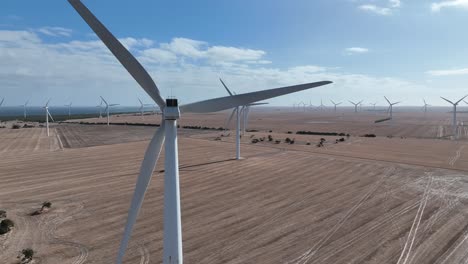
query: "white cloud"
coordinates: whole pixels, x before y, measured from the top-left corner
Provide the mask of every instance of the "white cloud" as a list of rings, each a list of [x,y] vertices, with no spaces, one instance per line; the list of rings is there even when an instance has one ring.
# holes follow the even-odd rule
[[[62,37],[70,37],[72,34],[72,30],[70,29],[65,28],[61,27],[41,27],[43,28],[39,28],[37,31],[43,34],[50,36],[57,37],[61,36]]]
[[[389,3],[392,8],[399,8],[401,5],[401,1],[399,0],[389,0]]]
[[[458,69],[440,70],[435,70],[427,71],[426,73],[433,76],[445,76],[464,75],[468,75],[468,68],[461,68],[463,69]]]
[[[444,0],[446,1],[436,2],[431,4],[431,9],[433,12],[437,12],[441,10],[442,8],[446,8],[450,7],[455,8],[463,8],[467,9],[468,7],[468,0]]]
[[[334,85],[303,92],[302,95],[291,95],[292,101],[297,96],[318,95],[332,96],[338,100],[352,91],[354,96],[368,95],[370,90],[374,94],[408,94],[421,91],[421,86],[394,78],[379,78],[363,74],[346,73],[336,68],[330,68],[317,65],[299,65],[283,68],[279,68],[265,58],[266,51],[234,47],[212,46],[206,42],[181,38],[177,38],[168,43],[158,44],[144,39],[124,38],[125,45],[131,47],[131,51],[141,62],[155,80],[163,95],[171,93],[179,97],[184,103],[226,95],[217,78],[222,76],[231,88],[239,93],[300,83],[328,80],[334,81]],[[27,97],[42,103],[47,97],[53,97],[54,102],[73,98],[74,103],[85,105],[95,104],[93,98],[106,94],[110,101],[122,104],[136,104],[136,96],[143,97],[144,92],[99,40],[86,41],[80,40],[65,41],[53,44],[45,43],[37,33],[25,31],[0,31],[0,85],[3,95],[8,98],[12,105],[19,104]],[[289,104],[287,97],[271,100],[271,104],[282,105]]]
[[[369,4],[365,4],[367,5],[360,5],[358,8],[365,11],[374,13],[380,15],[384,15],[384,16],[392,14],[391,13],[391,9],[389,8],[383,7],[379,7],[375,5]]]
[[[350,47],[352,48],[347,48],[345,49],[345,53],[349,55],[357,54],[361,54],[368,53],[370,50],[366,48],[358,47]]]
[[[402,5],[400,0],[388,0],[387,4],[384,6],[385,5],[367,4],[363,4],[358,6],[359,9],[368,12],[373,13],[378,15],[387,16],[392,15],[395,10],[401,7],[401,5]]]

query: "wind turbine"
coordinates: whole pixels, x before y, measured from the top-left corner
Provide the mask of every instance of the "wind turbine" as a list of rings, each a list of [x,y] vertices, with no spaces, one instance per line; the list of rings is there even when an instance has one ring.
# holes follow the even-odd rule
[[[464,97],[457,101],[455,103],[443,97],[440,97],[444,100],[453,105],[453,124],[452,122],[453,130],[453,139],[457,139],[457,119],[456,121],[457,106],[461,101],[465,99],[468,95],[465,95]]]
[[[397,102],[391,103],[387,97],[385,96],[384,95],[385,100],[389,103],[389,107],[388,109],[390,113],[390,119],[394,118],[393,117],[393,105],[395,105],[400,103],[402,102]]]
[[[49,99],[43,108],[46,110],[46,125],[47,135],[49,138],[49,116],[53,122],[55,122],[49,111],[48,106],[51,99]]]
[[[337,106],[341,104],[342,104],[342,102],[336,103],[332,100],[329,100],[333,103],[331,104],[334,104],[334,111],[336,114],[337,110]]]
[[[108,104],[106,100],[101,96],[100,96],[102,100],[101,102],[105,102],[104,103],[106,106],[105,110],[107,114],[107,126],[109,126],[110,120],[110,107],[120,105],[118,104]],[[72,1],[74,0],[70,0]]]
[[[27,100],[23,106],[24,114],[24,119],[28,118],[27,117],[27,106],[29,102],[29,100]]]
[[[71,102],[67,105],[63,105],[66,107],[68,107],[68,117],[71,117],[71,110],[72,102]]]
[[[354,105],[355,109],[355,113],[359,112],[358,111],[358,107],[360,103],[361,105],[362,101],[362,99],[360,102],[356,103],[352,101],[349,101],[350,103]]]
[[[322,101],[322,98],[321,101],[319,108],[320,106],[320,111],[323,111],[323,109],[325,106]]]
[[[165,140],[165,177],[164,182],[163,263],[183,263],[182,246],[182,238],[180,202],[178,150],[177,143],[177,122],[181,113],[188,112],[203,113],[220,111],[291,93],[329,84],[331,81],[325,81],[298,85],[217,98],[184,105],[179,107],[177,99],[171,98],[164,100],[152,78],[135,58],[79,0],[68,0],[69,2],[131,75],[158,105],[163,113],[163,119],[159,128],[150,142],[144,158],[131,203],[123,238],[120,247],[116,263],[121,264],[128,244],[133,226],[135,222],[154,169]]]
[[[140,107],[139,110],[141,114],[142,117],[144,114],[144,107],[147,106],[152,106],[152,104],[144,104],[139,97],[138,99],[140,103]]]
[[[240,118],[242,115],[243,119],[243,125],[242,134],[244,134],[246,129],[248,116],[248,112],[250,108],[250,106],[255,105],[259,105],[266,104],[268,103],[251,103],[251,104],[244,106],[242,106],[240,110],[239,107],[233,108],[233,110],[231,114],[226,123],[225,127],[227,127],[230,123],[235,113],[236,115],[236,159],[239,160],[240,158],[240,133],[241,129],[240,122],[241,124]],[[219,79],[220,81],[230,96],[236,95],[235,94],[235,93],[230,91],[226,84],[224,82],[220,77]]]
[[[423,99],[424,105],[423,107],[425,115],[427,112],[427,106],[431,106],[430,105],[426,103],[425,99]]]

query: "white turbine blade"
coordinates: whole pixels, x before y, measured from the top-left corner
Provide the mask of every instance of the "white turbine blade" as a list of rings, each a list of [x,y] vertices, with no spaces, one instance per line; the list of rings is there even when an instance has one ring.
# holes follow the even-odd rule
[[[358,105],[362,104],[363,100],[361,100],[358,104]]]
[[[137,82],[158,105],[162,110],[165,106],[165,102],[161,96],[159,90],[151,77],[139,62],[135,58],[112,34],[91,12],[80,0],[67,0],[103,42],[119,61],[130,74]]]
[[[402,102],[394,102],[396,103],[392,103],[391,105],[395,105],[400,103]]]
[[[335,104],[337,105],[341,105],[343,103],[341,102],[339,103]]]
[[[4,97],[0,103],[0,106],[3,104],[4,100]]]
[[[29,100],[27,100],[24,105],[25,106],[27,106],[29,102]]]
[[[100,102],[104,102],[107,106],[108,105],[107,101],[101,96],[100,97],[102,101]]]
[[[352,101],[348,100],[351,104],[355,105],[357,104]]]
[[[391,103],[387,98],[385,95],[384,97],[389,104],[391,104]]]
[[[111,104],[108,106],[116,106],[121,104]]]
[[[460,103],[461,101],[465,99],[468,95],[465,95],[465,96],[456,102],[456,104]]]
[[[186,112],[194,112],[198,113],[215,112],[239,106],[248,105],[248,104],[268,99],[275,97],[300,91],[332,83],[333,82],[327,81],[318,82],[298,85],[266,90],[242,94],[218,98],[197,102],[181,106],[179,111]]]
[[[47,111],[47,112],[53,123],[54,122],[55,122],[52,116],[48,110]]]
[[[332,104],[336,105],[336,104],[333,100],[329,100],[333,103]]]
[[[441,97],[442,99],[448,102],[453,105],[455,104],[451,101],[443,97]]]
[[[49,100],[47,101],[45,106],[47,107],[48,106],[51,99],[47,99]]]
[[[144,199],[145,193],[149,184],[163,145],[165,138],[165,123],[163,121],[153,137],[147,149],[141,166],[139,175],[136,182],[135,189],[131,203],[123,236],[120,246],[116,263],[122,263],[132,231],[132,229],[135,223],[140,209]]]
[[[230,116],[227,120],[225,124],[225,128],[227,128],[231,122],[237,110],[237,108],[234,108]]]
[[[426,101],[424,100],[426,99],[423,99],[424,105],[427,105]]]
[[[468,104],[468,102],[464,100],[462,101],[466,103],[464,104]]]
[[[140,98],[138,98],[139,101],[142,107],[144,105],[142,101],[141,102]]]
[[[219,79],[226,90],[229,94],[230,95],[232,96],[233,94],[228,88],[225,84],[221,78],[219,78]]]

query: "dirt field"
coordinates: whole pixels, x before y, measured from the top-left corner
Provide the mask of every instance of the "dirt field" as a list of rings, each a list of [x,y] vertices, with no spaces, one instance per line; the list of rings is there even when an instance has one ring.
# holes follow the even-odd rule
[[[251,138],[260,138],[269,134],[264,132],[249,133],[243,137],[242,160],[232,160],[235,152],[232,135],[215,141],[221,132],[190,130],[181,130],[179,141],[184,257],[186,263],[463,263],[468,262],[468,191],[468,159],[466,143],[439,139],[393,138],[364,138],[352,136],[344,142],[332,144],[337,137],[326,137],[325,147],[318,148],[305,142],[316,143],[320,136],[286,135],[278,123],[274,123],[275,130],[271,135],[276,139],[295,137],[296,144],[263,142],[251,145]],[[149,138],[157,127],[69,125],[54,126],[54,136],[46,138],[43,129],[0,130],[0,144],[9,151],[0,151],[0,206],[17,225],[12,232],[0,238],[0,263],[14,263],[19,250],[30,246],[37,251],[38,263],[112,263],[115,258],[139,167]],[[126,257],[126,263],[160,263],[162,254],[162,156],[146,196]],[[52,210],[40,216],[27,215],[47,200],[52,202]],[[225,114],[208,115],[203,126],[223,120]],[[295,119],[287,119],[295,131]],[[441,126],[435,121],[429,121],[428,126]],[[262,113],[261,122],[271,122]]]

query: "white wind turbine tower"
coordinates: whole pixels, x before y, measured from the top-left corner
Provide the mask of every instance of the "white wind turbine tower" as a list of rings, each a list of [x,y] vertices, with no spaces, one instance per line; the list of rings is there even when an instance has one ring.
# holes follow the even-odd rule
[[[118,104],[108,104],[106,100],[101,96],[100,96],[102,100],[106,106],[105,110],[107,115],[107,126],[109,126],[110,120],[110,107],[120,105]]]
[[[390,119],[394,118],[393,117],[393,105],[395,105],[400,103],[402,102],[396,102],[392,103],[386,98],[388,97],[384,96],[385,100],[389,103],[389,108],[388,108],[390,115]]]
[[[357,113],[358,111],[358,106],[362,103],[362,99],[360,102],[356,103],[352,101],[349,101],[350,103],[354,105],[355,109],[355,111],[353,112]]]
[[[336,114],[337,110],[337,106],[341,104],[342,104],[342,102],[336,103],[332,100],[330,100],[334,106],[334,111]]]
[[[71,117],[71,110],[72,102],[71,102],[67,105],[63,105],[66,107],[68,107],[68,117]]]
[[[139,97],[138,99],[140,103],[140,107],[139,110],[141,114],[142,117],[144,114],[144,107],[147,106],[152,106],[152,104],[144,104]]]
[[[230,123],[235,113],[236,115],[236,159],[239,160],[240,158],[240,133],[241,129],[240,124],[241,122],[240,117],[243,116],[243,130],[242,132],[244,133],[247,125],[248,113],[247,111],[251,108],[249,107],[253,105],[258,105],[267,104],[265,103],[252,103],[244,107],[243,105],[241,109],[238,107],[233,108],[233,110],[231,114],[226,123],[225,127],[227,127]],[[220,77],[219,79],[220,81],[230,96],[232,96],[236,94],[232,92],[231,92],[224,82]]]
[[[457,119],[456,121],[457,106],[460,102],[468,96],[468,95],[465,95],[464,97],[459,100],[455,102],[453,102],[443,97],[440,97],[444,100],[453,105],[453,120],[452,124],[453,128],[453,139],[457,139]]]
[[[49,135],[49,116],[53,122],[55,122],[49,111],[48,104],[49,106],[50,99],[49,99],[43,108],[45,109],[46,113],[46,124],[47,136],[49,137],[50,133]]]
[[[163,233],[163,263],[183,263],[179,178],[179,171],[177,139],[177,121],[180,116],[180,112],[193,112],[200,113],[215,112],[233,108],[271,98],[316,87],[332,83],[327,81],[297,85],[218,98],[193,103],[178,107],[177,99],[163,99],[155,83],[147,72],[133,56],[79,0],[68,0],[69,2],[137,82],[158,105],[163,113],[163,119],[159,128],[150,142],[141,166],[130,208],[116,263],[121,264],[128,244],[133,226],[135,222],[154,169],[165,140],[164,212]]]
[[[423,107],[425,115],[427,112],[427,107],[430,106],[430,105],[426,103],[425,99],[423,99],[424,105]]]
[[[27,100],[23,106],[24,119],[28,118],[27,117],[27,106],[29,102],[29,100]]]
[[[319,108],[320,106],[320,111],[323,111],[323,109],[325,106],[322,101],[322,98],[321,100],[320,104]]]

